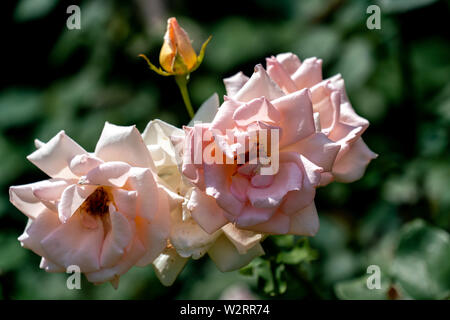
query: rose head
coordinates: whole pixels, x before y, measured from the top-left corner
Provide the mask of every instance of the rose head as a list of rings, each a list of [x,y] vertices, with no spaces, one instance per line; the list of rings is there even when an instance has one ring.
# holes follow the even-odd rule
[[[136,127],[121,127],[106,123],[94,153],[88,153],[62,131],[45,144],[39,143],[39,148],[27,158],[52,178],[46,180],[10,188],[10,201],[30,219],[24,232],[19,238],[21,244],[42,257],[40,267],[49,272],[65,272],[68,266],[76,264],[91,282],[98,283],[109,281],[117,287],[119,277],[135,265],[142,266],[149,264],[161,253],[166,246],[169,230],[169,199],[166,191],[158,185],[155,180],[153,160]]]
[[[186,138],[184,145],[182,170],[185,177],[196,186],[188,203],[192,216],[209,234],[231,221],[238,228],[269,234],[284,234],[313,235],[317,232],[319,223],[314,203],[315,188],[335,180],[349,182],[361,177],[369,161],[375,157],[360,138],[369,123],[354,112],[345,93],[342,79],[338,76],[322,82],[321,61],[315,58],[307,59],[302,63],[294,54],[283,54],[267,60],[267,73],[261,65],[256,66],[251,79],[241,73],[224,80],[228,95],[212,121],[208,123],[185,128]],[[268,138],[261,144],[259,132],[277,132],[278,141]],[[259,149],[264,144],[263,152],[251,153],[254,139]],[[202,159],[206,161],[205,155],[216,160],[198,162],[198,150],[202,151]],[[278,165],[273,160],[280,160]],[[196,136],[203,137],[200,141]],[[277,157],[270,157],[276,153]]]

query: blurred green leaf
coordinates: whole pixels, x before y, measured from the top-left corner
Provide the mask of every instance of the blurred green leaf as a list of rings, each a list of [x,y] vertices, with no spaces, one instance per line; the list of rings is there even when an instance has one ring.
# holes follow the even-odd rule
[[[450,236],[446,231],[429,225],[421,220],[416,220],[402,227],[398,248],[393,266],[393,275],[403,288],[407,292],[415,299],[441,299],[448,298],[450,294]]]
[[[429,5],[437,1],[438,0],[379,0],[377,1],[381,8],[382,12],[393,13],[399,13]]]
[[[338,283],[335,287],[335,293],[339,299],[348,300],[382,300],[387,299],[388,292],[390,283],[387,277],[381,274],[381,289],[369,289],[367,285],[367,280],[370,275],[367,275],[359,278]]]
[[[4,129],[16,126],[22,126],[36,120],[42,112],[41,95],[37,90],[24,88],[10,89],[0,92],[0,111],[2,116],[0,118],[0,129]]]
[[[14,13],[14,17],[16,21],[20,22],[24,22],[29,20],[41,18],[48,14],[56,5],[59,2],[56,0],[20,0],[17,5]]]
[[[20,267],[25,258],[26,254],[26,250],[22,249],[20,243],[17,239],[17,235],[8,234],[0,234],[0,275],[7,272]]]
[[[301,245],[295,247],[289,251],[283,251],[278,254],[276,260],[277,263],[295,264],[299,264],[302,262],[309,262],[313,260],[317,259],[318,255],[317,251],[311,248],[307,239],[303,240]]]

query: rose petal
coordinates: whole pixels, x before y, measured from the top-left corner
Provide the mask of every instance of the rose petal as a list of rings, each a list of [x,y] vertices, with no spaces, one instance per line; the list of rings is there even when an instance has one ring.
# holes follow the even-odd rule
[[[41,242],[42,247],[45,252],[45,257],[66,268],[71,265],[78,265],[83,272],[92,272],[100,269],[99,259],[104,237],[104,232],[102,224],[100,222],[97,229],[88,229],[83,226],[80,212],[76,212],[66,223],[61,224],[44,238]]]
[[[29,218],[34,219],[38,217],[43,211],[47,210],[47,207],[43,204],[41,200],[35,196],[33,192],[33,188],[43,184],[47,184],[46,180],[38,182],[24,185],[16,186],[10,186],[9,191],[10,202],[18,209],[22,212]]]
[[[158,204],[158,211],[149,224],[145,219],[136,218],[136,228],[142,243],[146,249],[145,253],[136,264],[138,266],[145,266],[151,263],[159,256],[166,246],[170,230],[170,214],[168,201],[166,193],[158,188],[157,190]],[[146,197],[146,194],[142,194],[140,197]]]
[[[276,124],[280,121],[281,117],[280,113],[278,111],[265,97],[261,97],[252,100],[242,105],[236,109],[233,115],[233,118],[238,126],[247,126],[252,123],[259,121]]]
[[[233,97],[244,85],[249,79],[249,78],[240,71],[234,75],[230,77],[223,79],[227,94],[229,97]]]
[[[74,157],[71,161],[69,166],[71,171],[77,176],[83,176],[87,174],[90,170],[98,166],[104,162],[100,159],[90,154],[82,154]]]
[[[224,215],[224,211],[217,205],[215,199],[212,197],[208,196],[199,190],[200,189],[195,188],[192,192],[191,196],[187,205],[187,208],[191,211],[191,215],[202,228],[207,232],[211,234],[220,229],[224,225],[228,222]]]
[[[282,119],[280,123],[280,127],[283,128],[283,134],[280,141],[280,147],[286,146],[307,137],[315,132],[312,104],[310,100],[308,91],[306,88],[305,90],[297,91],[293,93],[272,101],[274,107],[281,113]]]
[[[274,177],[274,179],[271,185],[265,188],[256,188],[252,186],[248,186],[247,195],[252,205],[258,208],[269,208],[278,207],[286,194],[290,191],[296,190],[300,190],[302,183],[302,173],[300,168],[294,163],[281,163],[278,172]]]
[[[159,191],[158,189],[152,173],[150,169],[133,167],[130,170],[130,175],[127,182],[128,189],[136,191],[138,196],[137,205],[137,211],[138,215],[150,221],[154,218],[160,208],[159,207]]]
[[[282,53],[277,55],[276,58],[280,63],[289,75],[291,75],[301,66],[301,62],[297,55],[289,52],[287,53]]]
[[[95,156],[105,161],[121,161],[127,163],[131,166],[148,168],[149,167],[153,169],[155,168],[149,152],[145,144],[141,135],[135,126],[117,126],[106,122],[103,130],[95,149]]]
[[[262,240],[262,234],[256,233],[251,231],[245,230],[240,229],[236,227],[231,223],[229,223],[222,228],[222,229],[227,238],[232,242],[240,254],[244,254]]]
[[[218,93],[215,93],[209,97],[199,108],[196,112],[194,118],[190,121],[188,125],[191,126],[195,124],[197,122],[212,122],[214,118],[218,111],[220,105],[219,98],[217,94]]]
[[[88,273],[84,273],[89,281],[98,284],[108,281],[111,281],[114,287],[117,288],[118,284],[119,277],[128,271],[132,267],[133,267],[140,258],[145,253],[145,248],[142,244],[138,238],[134,238],[133,242],[126,251],[122,258],[118,264],[111,268],[103,268],[99,271]]]
[[[101,186],[122,187],[124,186],[131,174],[131,169],[130,165],[124,162],[115,161],[111,161],[99,165],[88,172],[86,176],[86,183],[93,185]]]
[[[331,171],[333,164],[340,149],[340,145],[334,142],[328,138],[322,133],[314,133],[307,138],[302,140],[301,140],[296,143],[289,146],[283,149],[282,148],[282,152],[295,152],[301,154],[309,160],[315,164],[320,167],[325,171]]]
[[[261,208],[255,207],[251,205],[246,205],[242,210],[241,214],[233,221],[238,227],[243,228],[250,226],[256,225],[267,221],[273,216],[277,209],[277,207]]]
[[[204,176],[206,189],[205,190],[206,194],[215,198],[218,204],[221,208],[234,215],[238,215],[241,211],[244,206],[244,204],[236,198],[233,195],[230,191],[230,187],[231,181],[229,181],[229,177],[231,177],[235,170],[235,165],[219,164],[214,164],[208,165],[203,165],[204,171]]]
[[[117,211],[123,214],[131,221],[136,217],[137,199],[137,195],[138,195],[136,191],[130,191],[122,189],[114,188],[111,192],[113,196],[115,206],[117,207]]]
[[[274,57],[266,58],[266,64],[267,72],[271,78],[271,79],[275,81],[278,85],[286,94],[294,92],[298,90],[297,86],[295,84],[291,78],[289,73],[285,70],[281,63]]]
[[[308,236],[314,236],[317,232],[319,228],[319,220],[316,208],[313,201],[312,204],[296,213],[290,216],[291,221],[290,222],[289,234]]]
[[[120,260],[124,254],[126,247],[130,244],[133,239],[133,235],[131,226],[126,217],[119,212],[117,212],[114,206],[110,206],[109,218],[111,225],[111,229],[106,236],[103,245],[100,258],[100,264],[102,268],[106,268],[115,266]]]
[[[60,202],[58,204],[58,211],[60,222],[65,223],[74,214],[86,199],[95,191],[97,187],[93,186],[82,186],[74,184],[66,188],[62,193]]]
[[[66,135],[64,131],[60,131],[55,137],[28,156],[27,159],[52,178],[68,178],[66,179],[78,178],[69,170],[69,164],[74,156],[88,153],[74,141]]]
[[[43,239],[54,230],[61,224],[56,213],[51,211],[47,209],[44,209],[39,216],[38,216],[33,220],[29,219],[28,223],[22,235],[18,239],[23,247],[31,250],[37,254],[41,256],[45,256],[45,252],[41,245],[41,240]]]
[[[283,214],[279,211],[274,214],[269,220],[263,223],[245,227],[242,228],[260,233],[275,234],[286,234],[289,232],[290,224],[290,217]]]
[[[296,70],[294,74],[291,76],[297,87],[300,90],[304,88],[309,88],[322,81],[322,60],[313,57],[304,60],[300,67]]]
[[[160,254],[153,263],[153,267],[156,275],[161,282],[165,286],[171,286],[185,266],[189,259],[179,256],[174,248],[166,248],[163,253]]]
[[[353,182],[361,178],[364,174],[365,170],[367,166],[371,160],[377,158],[378,155],[371,151],[364,142],[362,138],[360,138],[354,142],[349,150],[338,160],[336,162],[333,167],[333,174],[336,180],[336,181],[350,183],[348,182]]]
[[[219,230],[211,234],[204,231],[196,221],[191,217],[184,219],[183,218],[182,208],[178,208],[178,210],[174,210],[171,214],[172,219],[171,220],[170,243],[175,247],[179,255],[186,258],[192,257],[193,259],[197,259],[201,258],[216,239],[221,233]]]
[[[239,254],[239,253],[233,244],[229,241],[225,235],[220,236],[212,247],[208,250],[208,254],[220,271],[227,272],[237,270],[243,267],[255,258],[264,254],[264,250],[262,248],[260,244],[257,244],[250,249],[244,254]]]
[[[267,98],[270,101],[278,98],[283,96],[284,94],[277,84],[271,79],[262,66],[263,65],[258,64],[255,68],[253,75],[251,77],[245,84],[236,94],[233,98],[238,101],[247,102],[251,101],[252,99],[259,98],[263,96]]]

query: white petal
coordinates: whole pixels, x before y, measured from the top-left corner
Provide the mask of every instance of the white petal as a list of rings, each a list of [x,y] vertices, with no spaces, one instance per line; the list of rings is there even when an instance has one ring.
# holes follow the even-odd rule
[[[158,278],[164,286],[171,286],[185,266],[189,259],[179,256],[174,248],[168,248],[157,257],[153,263],[154,270]]]
[[[44,145],[28,156],[27,159],[48,175],[54,178],[77,178],[77,176],[72,173],[69,168],[70,162],[74,156],[88,153],[74,141],[66,135],[64,131],[60,131],[57,135]]]
[[[123,161],[134,167],[155,168],[149,152],[143,140],[141,135],[135,126],[117,126],[106,122],[103,130],[95,149],[95,156],[105,161]]]

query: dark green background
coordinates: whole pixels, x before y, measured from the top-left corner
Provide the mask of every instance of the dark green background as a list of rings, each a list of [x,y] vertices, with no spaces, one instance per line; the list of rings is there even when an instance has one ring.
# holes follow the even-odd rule
[[[338,0],[165,1],[129,1],[95,0],[87,1],[21,0],[2,3],[1,15],[0,140],[0,297],[6,299],[129,298],[180,298],[195,299],[218,298],[226,288],[235,283],[247,284],[255,296],[263,298],[413,298],[440,299],[449,297],[450,281],[450,163],[449,150],[450,106],[450,48],[448,34],[449,2],[428,0],[342,1]],[[266,56],[291,51],[303,58],[316,56],[324,60],[324,77],[342,72],[351,102],[358,113],[369,120],[371,125],[364,135],[365,142],[380,156],[370,164],[363,179],[351,184],[334,183],[319,190],[316,200],[321,226],[319,234],[309,242],[316,254],[292,237],[277,237],[263,243],[267,254],[242,272],[253,276],[244,276],[238,272],[221,274],[207,258],[190,263],[173,286],[167,289],[160,285],[151,268],[134,268],[122,278],[119,289],[115,290],[108,284],[93,286],[83,279],[82,290],[69,291],[65,285],[67,274],[47,274],[38,268],[39,257],[21,247],[16,239],[25,228],[26,218],[8,202],[8,186],[46,179],[45,175],[27,161],[25,156],[34,150],[33,139],[48,140],[62,129],[89,151],[93,149],[106,120],[121,125],[136,124],[141,131],[150,119],[159,118],[178,126],[186,124],[189,120],[173,79],[161,77],[151,72],[137,55],[143,52],[157,64],[167,18],[174,15],[190,34],[196,51],[209,35],[213,35],[203,65],[191,76],[190,89],[195,108],[215,92],[225,94],[222,79],[240,70],[251,76],[254,64],[263,63]],[[383,269],[382,290],[365,290],[366,267],[375,263]],[[77,3],[81,6],[81,30],[66,30],[67,6]],[[381,30],[368,30],[366,9],[371,3],[381,6]]]

